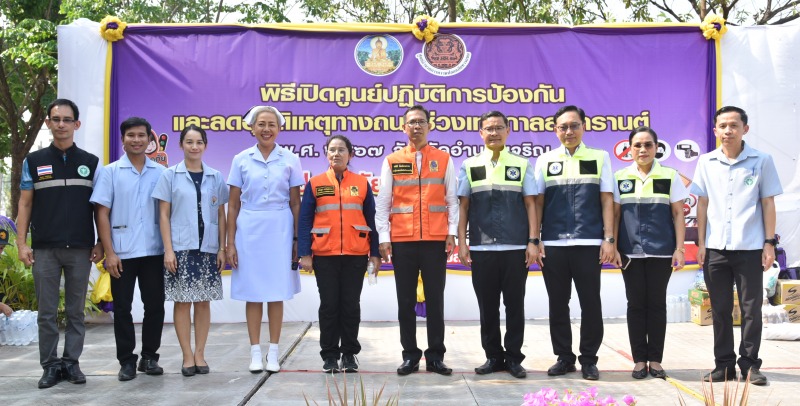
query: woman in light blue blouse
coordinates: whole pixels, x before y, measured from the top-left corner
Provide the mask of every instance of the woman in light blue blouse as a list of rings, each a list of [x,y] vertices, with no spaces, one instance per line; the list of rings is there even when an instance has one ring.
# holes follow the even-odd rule
[[[210,325],[210,301],[223,299],[221,272],[226,260],[224,247],[226,223],[225,204],[228,200],[228,190],[225,180],[219,172],[203,163],[202,158],[207,146],[207,135],[203,129],[195,125],[189,125],[180,134],[180,147],[184,153],[184,160],[163,172],[152,196],[159,200],[160,230],[164,242],[165,292],[166,300],[174,301],[174,325],[183,356],[182,375],[187,376],[209,373],[210,369],[205,360],[204,352]],[[191,348],[191,309],[194,304],[195,350]]]

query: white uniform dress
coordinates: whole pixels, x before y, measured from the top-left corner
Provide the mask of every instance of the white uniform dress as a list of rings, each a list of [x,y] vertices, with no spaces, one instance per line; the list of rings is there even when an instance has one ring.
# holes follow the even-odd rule
[[[238,255],[238,269],[232,270],[231,299],[253,302],[271,302],[288,300],[301,291],[298,271],[291,269],[291,257],[294,232],[294,220],[289,204],[289,188],[304,185],[304,177],[298,156],[277,144],[266,161],[256,145],[236,155],[232,163],[227,185],[241,188],[241,207],[236,222],[236,248]]]

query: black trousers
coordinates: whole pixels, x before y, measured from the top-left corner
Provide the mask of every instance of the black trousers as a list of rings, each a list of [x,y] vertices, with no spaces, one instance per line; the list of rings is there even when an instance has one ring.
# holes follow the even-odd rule
[[[111,278],[111,288],[114,306],[114,328],[117,351],[117,358],[121,365],[129,363],[136,363],[138,357],[133,352],[136,346],[135,330],[131,313],[135,285],[138,278],[140,295],[144,308],[144,316],[142,324],[142,346],[141,357],[156,360],[160,358],[157,352],[160,347],[165,312],[164,307],[165,296],[164,289],[164,274],[163,255],[156,255],[121,260],[123,271],[120,278]]]
[[[634,362],[662,362],[667,322],[666,295],[667,286],[672,273],[671,258],[632,258],[627,268],[621,271],[626,288],[627,308],[627,324],[632,355]],[[623,255],[623,265],[629,259]]]
[[[424,353],[427,362],[442,360],[446,349],[444,343],[444,331],[443,300],[446,275],[446,262],[445,241],[421,241],[419,242],[404,242],[392,243],[392,261],[395,273],[401,344],[403,348],[402,354],[403,360],[419,361],[423,353],[417,346],[416,333],[416,319],[415,306],[417,302],[416,290],[420,273],[422,278],[427,312],[427,335],[428,347]]]
[[[359,354],[361,347],[358,338],[360,318],[360,300],[368,256],[340,255],[338,256],[313,256],[313,263],[314,272],[320,297],[320,304],[318,313],[320,330],[320,354],[323,359],[332,358],[339,359],[341,354]]]
[[[733,283],[737,287],[742,317],[738,364],[744,376],[751,367],[761,368],[762,361],[758,357],[761,341],[762,328],[763,268],[761,262],[762,250],[722,250],[708,249],[704,266],[704,277],[710,297],[713,319],[715,364],[717,368],[734,368],[737,362],[734,344],[732,311],[733,307]]]
[[[597,353],[604,337],[600,291],[600,279],[599,246],[547,246],[546,256],[543,260],[543,276],[549,300],[549,318],[551,338],[554,353],[559,359],[571,364],[577,360],[582,364],[597,364]],[[573,280],[580,302],[581,310],[579,358],[572,352],[572,335],[569,304]]]
[[[521,363],[525,357],[521,350],[524,338],[525,319],[524,308],[524,301],[528,271],[525,265],[525,250],[513,250],[511,251],[470,251],[472,262],[472,282],[478,302],[480,318],[481,343],[487,358],[494,358],[500,361],[506,360]],[[505,351],[501,342],[500,319],[499,307],[501,293],[505,307],[506,318]]]

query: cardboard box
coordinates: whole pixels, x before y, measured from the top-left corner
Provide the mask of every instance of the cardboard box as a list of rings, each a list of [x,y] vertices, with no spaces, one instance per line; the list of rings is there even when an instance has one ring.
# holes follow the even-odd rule
[[[700,305],[692,303],[691,306],[691,321],[700,326],[711,325],[713,322],[712,310],[710,305]],[[739,306],[738,297],[734,295],[734,304],[732,313],[733,319],[733,325],[737,326],[741,325],[741,311]],[[799,307],[798,311],[800,311]]]
[[[800,305],[785,304],[787,305],[783,305],[785,311],[786,311],[790,323],[800,323]]]
[[[785,280],[779,279],[776,288],[776,293],[774,297],[775,304],[800,304],[800,280]]]
[[[695,289],[689,289],[688,294],[689,300],[692,305],[706,306],[710,306],[710,297],[708,292],[703,290]]]

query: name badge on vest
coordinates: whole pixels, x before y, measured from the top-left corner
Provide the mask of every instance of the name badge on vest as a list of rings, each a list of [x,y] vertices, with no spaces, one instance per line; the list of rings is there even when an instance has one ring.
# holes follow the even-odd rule
[[[429,162],[429,171],[432,172],[438,172],[439,168],[438,162],[434,160]]]
[[[620,195],[634,193],[635,191],[635,184],[632,180],[628,180],[626,179],[624,180],[619,180],[618,183],[618,187],[620,194]]]
[[[580,160],[579,163],[579,173],[582,175],[594,175],[598,174],[597,161],[593,160]]]
[[[413,174],[413,167],[411,163],[393,163],[391,166],[391,170],[393,175],[408,175]]]
[[[664,194],[669,195],[671,187],[671,179],[654,179],[653,182],[653,193],[658,194]]]
[[[350,186],[350,196],[355,197],[359,196],[359,190],[358,186]]]
[[[507,168],[506,166],[505,176],[505,180],[508,181],[517,181],[519,180],[521,175],[521,171],[520,167],[512,166],[508,166]]]
[[[486,168],[482,166],[478,167],[470,167],[470,173],[472,182],[473,181],[478,181],[485,180],[487,176],[486,173]]]
[[[563,163],[561,162],[551,162],[548,166],[547,171],[547,175],[550,176],[558,176],[562,175],[563,171]]]
[[[331,196],[335,196],[335,190],[334,186],[317,186],[315,189],[315,196],[318,197]]]

